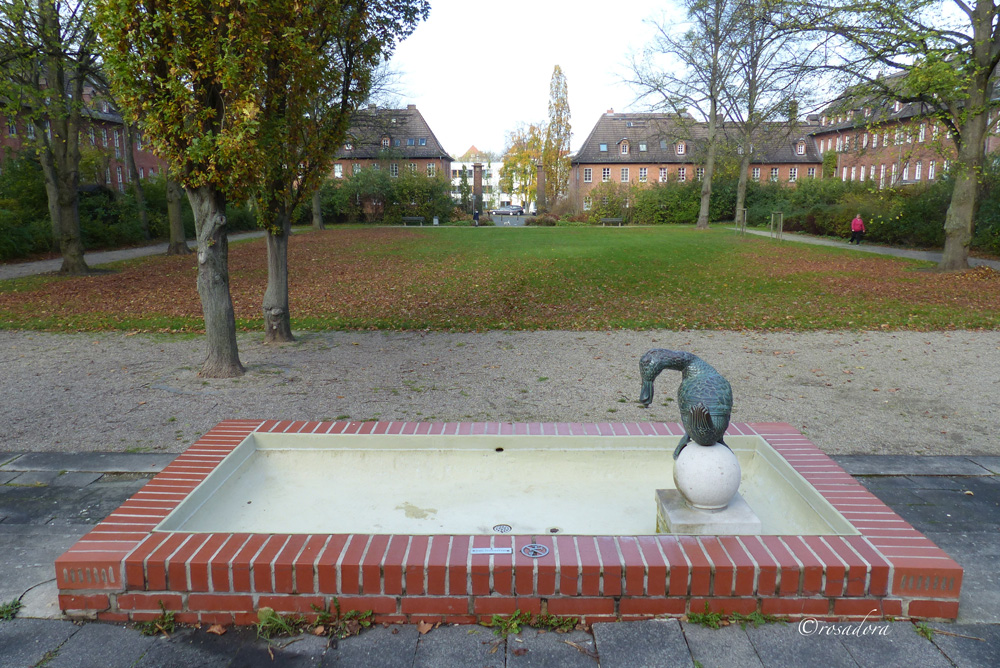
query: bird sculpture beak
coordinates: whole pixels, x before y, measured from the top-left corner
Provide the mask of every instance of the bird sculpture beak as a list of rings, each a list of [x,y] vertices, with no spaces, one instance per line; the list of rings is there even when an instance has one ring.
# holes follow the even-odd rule
[[[639,400],[640,403],[647,407],[649,406],[652,401],[654,393],[654,382],[650,380],[643,380]]]

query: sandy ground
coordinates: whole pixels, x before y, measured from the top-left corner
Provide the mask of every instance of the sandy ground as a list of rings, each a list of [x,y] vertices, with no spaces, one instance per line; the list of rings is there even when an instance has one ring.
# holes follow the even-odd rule
[[[221,420],[231,418],[486,421],[678,421],[674,398],[680,374],[666,370],[657,381],[657,396],[648,410],[636,403],[640,387],[637,362],[646,349],[659,347],[693,351],[726,375],[735,390],[734,421],[778,421],[791,423],[830,454],[1000,454],[1000,332],[826,332],[820,333],[622,332],[492,332],[484,333],[358,332],[302,333],[297,343],[266,347],[257,333],[241,337],[239,349],[248,374],[236,380],[201,379],[197,373],[205,354],[203,338],[116,334],[67,335],[0,331],[0,353],[4,362],[0,378],[0,451],[180,451]]]

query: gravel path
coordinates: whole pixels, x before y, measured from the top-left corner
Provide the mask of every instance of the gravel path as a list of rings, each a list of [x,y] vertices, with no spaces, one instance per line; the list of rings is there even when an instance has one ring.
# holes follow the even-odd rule
[[[239,349],[248,374],[236,380],[200,379],[196,373],[205,355],[202,338],[114,334],[71,335],[0,331],[0,353],[5,362],[0,379],[0,451],[180,451],[221,419],[233,418],[526,421],[678,421],[674,397],[680,374],[663,372],[650,410],[639,407],[638,357],[650,347],[690,350],[706,359],[730,380],[735,393],[734,421],[789,421],[830,454],[1000,454],[1000,332],[836,332],[812,333],[656,332],[489,332],[485,333],[349,332],[303,333],[297,343],[272,347],[263,345],[259,334],[242,336]]]

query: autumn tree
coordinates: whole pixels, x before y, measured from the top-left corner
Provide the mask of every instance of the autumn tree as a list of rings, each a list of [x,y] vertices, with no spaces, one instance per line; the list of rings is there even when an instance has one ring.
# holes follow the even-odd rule
[[[688,21],[681,32],[665,21],[656,24],[657,34],[641,60],[632,61],[632,83],[639,91],[639,98],[655,109],[665,109],[677,113],[696,110],[706,121],[701,201],[697,227],[707,230],[715,159],[720,142],[723,117],[723,89],[728,80],[733,64],[726,54],[727,41],[734,27],[737,0],[684,0]]]
[[[83,115],[83,95],[85,84],[98,71],[99,59],[96,50],[96,36],[92,28],[93,3],[88,0],[4,0],[0,5],[0,102],[7,117],[23,117],[34,129],[34,142],[43,170],[55,245],[62,253],[61,274],[83,274],[89,272],[84,257],[80,231],[78,190],[80,159],[80,132]]]
[[[194,213],[197,242],[198,270],[197,284],[204,317],[208,352],[200,374],[210,377],[232,377],[245,372],[238,353],[233,304],[229,286],[226,198],[245,198],[248,181],[259,173],[260,156],[256,140],[259,131],[260,91],[264,83],[266,44],[270,35],[266,13],[259,11],[259,3],[249,4],[240,0],[177,0],[162,4],[156,0],[100,0],[98,16],[106,68],[116,95],[134,121],[140,120],[154,151],[168,162],[171,173],[184,188]]]
[[[378,66],[389,59],[397,41],[410,34],[418,22],[429,14],[427,0],[346,0],[334,5],[323,0],[266,0],[254,10],[265,15],[268,38],[263,45],[264,78],[260,93],[258,148],[264,158],[250,188],[256,200],[259,219],[267,233],[268,281],[263,303],[266,342],[293,341],[289,313],[287,248],[292,214],[298,204],[318,190],[322,178],[329,172],[338,146],[343,143],[352,112],[371,95],[372,75],[389,71]]]
[[[900,0],[882,3],[871,0],[818,0],[789,11],[780,21],[799,29],[817,31],[832,38],[825,66],[846,75],[856,93],[917,105],[944,127],[956,146],[957,156],[953,174],[954,186],[944,225],[945,245],[939,268],[946,270],[967,269],[969,248],[973,236],[990,116],[998,104],[996,94],[1000,56],[1000,4],[993,0]]]
[[[537,166],[542,157],[545,135],[545,131],[541,124],[531,124],[520,126],[508,134],[507,147],[503,156],[503,165],[500,171],[500,190],[509,193],[526,207],[534,199],[537,176]]]
[[[552,205],[567,193],[570,170],[570,149],[571,133],[570,112],[568,100],[568,88],[565,76],[559,65],[555,65],[551,78],[548,108],[548,121],[546,125],[542,153],[542,163],[545,176],[545,201]]]

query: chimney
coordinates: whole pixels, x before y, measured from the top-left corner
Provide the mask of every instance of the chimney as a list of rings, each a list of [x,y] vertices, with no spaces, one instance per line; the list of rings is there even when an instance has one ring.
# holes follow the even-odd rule
[[[609,115],[613,115],[615,113],[613,108],[609,108],[606,113]]]
[[[376,104],[372,103],[369,103],[368,105],[368,109],[371,110],[372,110],[376,109]]]
[[[414,104],[408,104],[407,107],[408,110],[416,110],[416,105]]]

